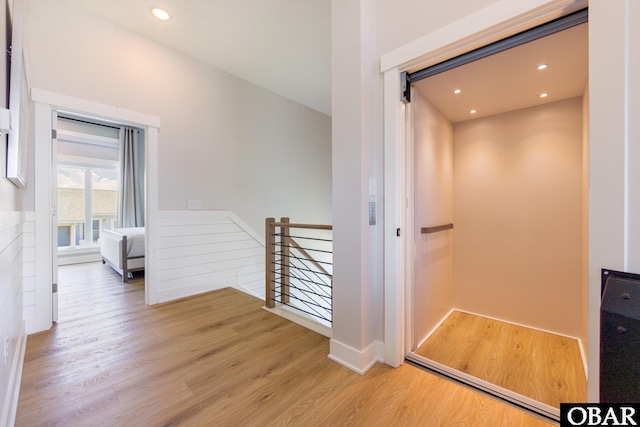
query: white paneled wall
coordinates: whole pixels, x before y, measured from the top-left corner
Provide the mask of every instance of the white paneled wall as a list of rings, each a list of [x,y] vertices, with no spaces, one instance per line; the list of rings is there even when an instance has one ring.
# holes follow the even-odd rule
[[[29,331],[31,323],[35,322],[36,314],[36,292],[35,269],[35,212],[25,212],[24,216],[22,240],[22,258],[23,298],[23,318],[27,325],[26,330]]]
[[[158,294],[160,302],[188,296],[229,286],[237,288],[260,298],[264,298],[264,267],[265,259],[263,238],[247,226],[230,211],[218,211],[190,210],[186,211],[159,211],[158,216]]]
[[[25,271],[34,270],[24,262],[30,255],[23,250],[23,243],[25,234],[23,230],[23,214],[19,212],[0,212],[0,311],[1,315],[0,330],[0,383],[2,387],[0,391],[0,425],[10,424],[14,413],[18,395],[23,353],[26,340],[22,311],[23,289],[22,284]],[[5,359],[5,345],[7,355]]]

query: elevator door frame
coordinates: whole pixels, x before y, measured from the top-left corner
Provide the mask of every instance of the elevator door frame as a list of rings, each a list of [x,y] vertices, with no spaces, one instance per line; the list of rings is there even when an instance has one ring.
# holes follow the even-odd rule
[[[507,0],[502,0],[492,7],[488,7],[475,14],[383,56],[380,64],[384,75],[385,202],[385,318],[384,322],[385,338],[385,363],[398,367],[405,359],[422,364],[426,359],[411,353],[413,307],[412,302],[413,276],[413,192],[413,128],[410,104],[400,103],[400,95],[406,82],[403,73],[416,71],[458,56],[584,8],[587,1],[574,2],[563,0],[550,1],[532,0],[515,5]],[[428,368],[451,378],[492,394],[538,413],[547,418],[559,420],[559,410],[526,397],[432,362]]]
[[[556,422],[560,421],[560,413],[559,409],[521,394],[473,376],[415,353],[418,344],[414,342],[414,285],[414,262],[415,258],[414,225],[415,199],[414,195],[415,181],[415,172],[414,157],[415,153],[414,136],[415,131],[413,109],[410,103],[405,108],[405,115],[404,119],[406,132],[405,136],[406,158],[405,164],[407,196],[407,239],[405,272],[406,282],[406,294],[405,311],[406,315],[405,358],[409,362],[462,384],[515,405],[538,415],[543,418]],[[416,90],[411,86],[411,92]]]

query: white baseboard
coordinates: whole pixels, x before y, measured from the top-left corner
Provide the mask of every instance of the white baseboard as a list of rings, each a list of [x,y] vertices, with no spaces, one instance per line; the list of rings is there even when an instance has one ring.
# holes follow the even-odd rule
[[[273,308],[262,307],[263,309],[300,325],[315,332],[330,338],[332,337],[332,328],[328,327],[306,317],[287,309],[286,306],[277,306]]]
[[[383,356],[384,344],[379,341],[375,341],[362,351],[353,348],[332,338],[330,341],[330,353],[328,358],[340,364],[361,375],[365,374],[376,362],[383,362]]]
[[[578,340],[578,338],[574,336],[569,335],[560,332],[548,330],[533,326],[515,322],[508,320],[474,312],[462,309],[457,308],[453,308],[452,311],[458,311],[464,313],[470,314],[475,316],[482,317],[493,320],[521,327],[523,327],[554,335],[560,336],[571,339]]]
[[[86,263],[93,262],[97,262],[103,260],[98,250],[94,253],[70,254],[58,254],[58,266]]]
[[[431,336],[444,322],[451,314],[456,309],[450,309],[445,316],[441,318],[438,322],[432,329],[428,331],[426,335],[420,340],[415,348],[418,349],[428,340]]]
[[[579,347],[585,375],[586,380],[588,381],[589,377],[588,372],[589,372],[588,367],[588,362],[586,350],[587,346],[586,343],[584,343],[582,339],[577,339]]]
[[[2,411],[0,414],[0,426],[6,426],[10,427],[14,425],[17,411],[20,388],[21,384],[22,372],[24,364],[24,358],[26,350],[27,337],[26,332],[20,335],[20,340],[16,346],[9,383],[8,392],[2,403]]]

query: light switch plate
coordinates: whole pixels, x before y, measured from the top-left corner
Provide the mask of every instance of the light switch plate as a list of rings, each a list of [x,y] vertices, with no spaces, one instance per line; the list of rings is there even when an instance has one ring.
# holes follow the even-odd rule
[[[201,209],[203,208],[203,204],[202,200],[188,200],[188,209],[191,210],[196,210]]]
[[[372,177],[370,177],[369,180],[369,196],[376,196],[377,194],[377,190],[376,179]]]

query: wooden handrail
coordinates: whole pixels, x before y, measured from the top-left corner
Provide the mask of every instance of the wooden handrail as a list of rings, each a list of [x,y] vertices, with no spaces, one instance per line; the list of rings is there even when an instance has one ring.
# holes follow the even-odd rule
[[[324,225],[304,224],[300,224],[280,222],[274,222],[269,224],[274,227],[276,227],[285,226],[283,227],[294,228],[314,229],[325,230],[332,230],[332,225]]]
[[[438,226],[429,227],[425,227],[421,228],[421,233],[424,234],[434,233],[440,231],[448,230],[453,228],[454,227],[452,223],[448,224],[446,224]]]

